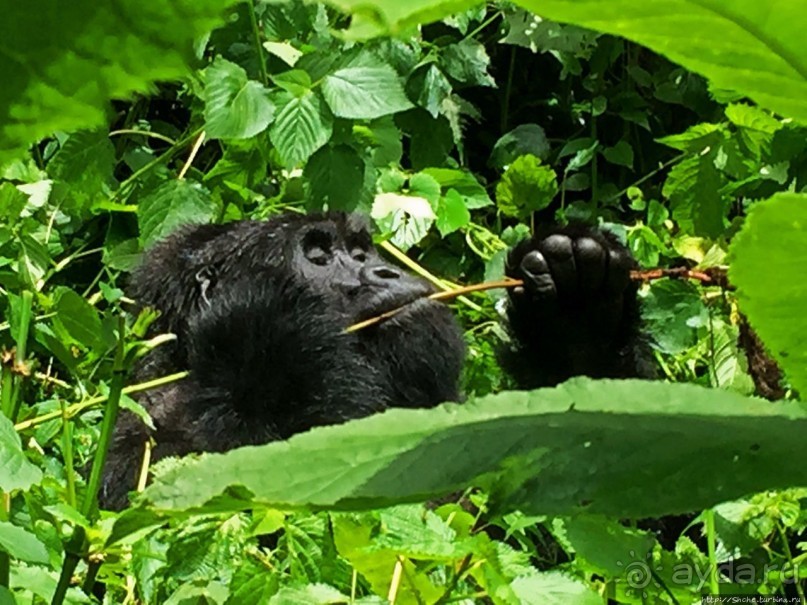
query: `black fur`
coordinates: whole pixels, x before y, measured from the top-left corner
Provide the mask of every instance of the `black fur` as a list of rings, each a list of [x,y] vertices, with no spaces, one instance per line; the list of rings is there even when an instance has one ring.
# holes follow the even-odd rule
[[[303,217],[288,214],[266,222],[244,221],[218,226],[188,226],[151,248],[133,278],[130,293],[140,304],[154,307],[162,313],[153,329],[174,332],[178,340],[151,353],[135,377],[141,381],[179,370],[191,370],[188,379],[147,393],[139,399],[153,417],[156,428],[153,459],[202,451],[218,451],[285,438],[314,426],[338,423],[392,407],[428,407],[459,398],[458,383],[466,348],[459,327],[445,305],[421,300],[389,321],[348,335],[343,330],[357,321],[425,296],[431,286],[385,262],[373,247],[363,218],[334,213]],[[633,262],[625,249],[608,236],[580,227],[546,233],[516,246],[508,258],[508,274],[525,280],[525,286],[511,293],[510,321],[516,344],[503,360],[524,386],[552,385],[576,373],[597,376],[633,376],[646,374],[639,364],[636,295],[626,276]],[[134,484],[148,430],[131,414],[121,414],[106,469],[101,505],[122,509]],[[576,264],[564,259],[565,247],[575,252]]]

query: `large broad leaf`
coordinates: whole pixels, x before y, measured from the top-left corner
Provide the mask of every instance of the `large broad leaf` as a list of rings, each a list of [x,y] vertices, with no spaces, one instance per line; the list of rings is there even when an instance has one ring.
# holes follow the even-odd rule
[[[433,498],[475,484],[490,490],[494,507],[550,514],[601,513],[623,517],[643,517],[697,510],[755,491],[807,484],[807,467],[802,463],[806,450],[807,412],[795,403],[772,404],[728,392],[689,385],[633,380],[627,381],[576,379],[558,387],[528,392],[507,392],[463,404],[447,404],[431,410],[395,410],[340,426],[315,429],[282,442],[211,455],[162,475],[144,494],[141,500],[158,510],[175,511],[201,506],[231,487],[227,494],[216,499],[216,507],[240,508],[254,501],[281,508],[300,507],[352,509]]]
[[[405,2],[398,0],[369,1],[365,0],[329,0],[328,3],[343,11],[354,15],[349,32],[353,37],[369,37],[386,33],[398,33],[423,23],[428,23],[479,4],[478,0],[409,0]]]
[[[322,84],[323,95],[335,116],[352,119],[373,119],[410,109],[414,105],[406,98],[400,79],[393,68],[370,55],[360,55],[354,61],[326,76]]]
[[[42,474],[40,470],[28,461],[22,449],[20,439],[16,432],[12,423],[8,418],[0,414],[0,490],[7,492],[17,489],[27,489],[33,485],[40,482],[42,478]]]
[[[46,548],[38,539],[35,535],[22,528],[7,522],[0,522],[0,551],[4,551],[16,558],[26,562],[48,564],[48,554]]]
[[[807,23],[803,0],[780,0],[776,2],[761,2],[755,0],[579,0],[516,0],[518,4],[545,17],[621,36],[647,46],[689,69],[708,77],[717,87],[735,90],[748,96],[760,104],[780,113],[807,122],[807,56],[804,52],[804,33]]]
[[[330,139],[332,133],[333,119],[329,110],[321,98],[308,89],[299,96],[285,90],[277,93],[274,98],[278,111],[275,121],[270,130],[270,139],[288,167],[294,167],[304,162]]]
[[[0,21],[0,54],[2,58],[2,85],[0,89],[0,162],[27,145],[58,130],[69,131],[106,124],[106,104],[109,99],[126,97],[135,92],[147,93],[153,81],[175,79],[185,74],[193,57],[193,40],[221,22],[220,16],[231,0],[179,0],[169,3],[144,3],[134,0],[117,0],[112,8],[103,9],[93,0],[78,0],[68,3],[55,3],[49,0],[33,0],[25,3],[5,3]]]
[[[269,98],[269,91],[257,81],[249,80],[245,71],[239,66],[219,57],[205,71],[205,131],[210,138],[250,138],[266,129],[274,115],[274,107]]]
[[[741,310],[748,316],[750,323],[785,371],[790,381],[802,395],[807,394],[807,318],[804,313],[807,308],[807,283],[804,278],[807,273],[807,194],[780,193],[768,200],[753,206],[743,228],[732,243],[729,278],[736,287]]]
[[[166,182],[139,201],[137,212],[141,243],[145,247],[166,236],[182,225],[192,223],[208,223],[217,215],[218,209],[216,202],[212,199],[209,191],[197,183],[180,180],[172,180]]]

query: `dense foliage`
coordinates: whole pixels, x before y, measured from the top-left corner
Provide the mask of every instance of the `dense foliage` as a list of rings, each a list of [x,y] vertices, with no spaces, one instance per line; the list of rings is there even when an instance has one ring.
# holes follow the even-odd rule
[[[804,12],[800,2],[737,0],[523,0],[482,5],[468,0],[334,0],[328,3],[208,0],[96,3],[35,1],[6,8],[0,27],[0,361],[0,603],[272,604],[295,603],[693,603],[708,593],[804,596],[807,513],[803,394],[807,387],[807,55],[803,52]],[[131,395],[183,375],[137,385],[126,378],[140,357],[171,337],[145,338],[153,313],[138,313],[125,293],[126,277],[144,248],[185,222],[220,222],[329,208],[369,213],[385,253],[445,289],[502,277],[505,250],[540,224],[584,219],[625,240],[644,269],[687,267],[697,279],[647,279],[641,288],[644,316],[663,382],[574,380],[555,389],[513,393],[494,356],[507,337],[500,322],[502,291],[471,293],[453,302],[470,346],[463,386],[471,402],[428,410],[398,410],[272,444],[189,460],[132,460],[154,483],[123,513],[98,512],[96,498],[110,436],[120,406],[151,420]]]

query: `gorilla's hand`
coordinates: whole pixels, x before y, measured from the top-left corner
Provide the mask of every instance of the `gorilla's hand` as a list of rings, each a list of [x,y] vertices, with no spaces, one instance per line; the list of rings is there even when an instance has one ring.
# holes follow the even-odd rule
[[[635,337],[637,319],[635,289],[630,280],[630,270],[636,266],[630,252],[610,234],[576,225],[526,239],[509,252],[506,264],[506,275],[524,281],[524,285],[510,290],[510,320],[516,336],[523,346],[542,359],[535,361],[545,364],[561,379],[576,374],[600,376],[616,375],[622,372],[611,369],[624,348]]]

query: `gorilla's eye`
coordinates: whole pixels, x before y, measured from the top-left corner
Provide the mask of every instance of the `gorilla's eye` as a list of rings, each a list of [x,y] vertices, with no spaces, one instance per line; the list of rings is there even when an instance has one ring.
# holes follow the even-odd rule
[[[326,265],[330,260],[330,254],[324,249],[318,246],[312,246],[307,249],[305,253],[307,259],[311,262],[318,265]]]
[[[321,231],[311,230],[304,236],[303,248],[306,259],[315,264],[320,265],[326,265],[331,261],[332,237],[327,233]]]
[[[363,263],[367,260],[367,256],[366,251],[358,247],[356,247],[351,250],[351,257],[358,262]]]

